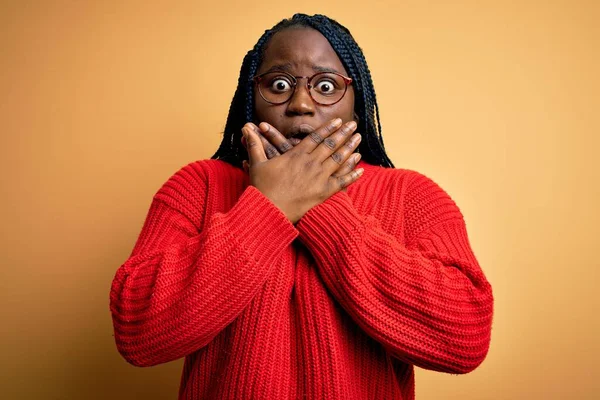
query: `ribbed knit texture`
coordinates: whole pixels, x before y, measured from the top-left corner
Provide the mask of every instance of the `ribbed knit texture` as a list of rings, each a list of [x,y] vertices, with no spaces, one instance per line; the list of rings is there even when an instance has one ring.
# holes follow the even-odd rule
[[[117,271],[109,298],[118,350],[133,365],[150,366],[185,357],[179,399],[379,399],[414,399],[414,366],[452,373],[470,372],[484,360],[489,347],[493,307],[492,290],[472,252],[461,212],[448,195],[430,179],[414,171],[376,167],[360,162],[365,171],[359,181],[315,207],[294,226],[274,204],[249,183],[243,171],[216,159],[192,163],[178,171],[155,195],[141,233],[129,259]]]

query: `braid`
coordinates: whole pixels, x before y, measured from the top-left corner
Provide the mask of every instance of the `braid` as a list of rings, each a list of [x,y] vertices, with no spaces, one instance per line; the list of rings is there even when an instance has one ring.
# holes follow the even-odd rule
[[[358,131],[362,133],[364,139],[358,147],[364,161],[371,164],[394,168],[393,164],[387,155],[384,147],[378,106],[370,71],[363,53],[347,28],[337,22],[323,15],[309,16],[305,14],[295,14],[292,18],[282,20],[271,29],[265,31],[252,50],[247,53],[243,61],[236,91],[230,107],[222,141],[217,151],[211,158],[220,159],[241,168],[242,161],[247,153],[241,144],[241,129],[245,123],[254,120],[254,84],[253,79],[261,63],[266,45],[272,36],[276,33],[287,28],[300,26],[312,28],[320,32],[329,42],[352,79],[355,92],[355,113],[359,116]]]

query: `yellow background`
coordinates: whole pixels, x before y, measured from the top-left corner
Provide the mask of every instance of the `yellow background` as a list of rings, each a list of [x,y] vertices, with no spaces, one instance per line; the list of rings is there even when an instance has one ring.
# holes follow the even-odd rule
[[[600,61],[599,2],[569,1],[464,1],[248,2],[4,1],[0,7],[1,257],[0,293],[2,361],[0,368],[0,399],[176,399],[181,361],[145,370],[129,366],[119,357],[114,344],[108,301],[111,278],[132,249],[154,192],[175,170],[191,161],[210,157],[217,148],[244,54],[267,28],[298,11],[328,14],[348,27],[364,50],[371,69],[381,109],[384,137],[392,160],[400,167],[415,169],[433,178],[452,195],[464,213],[474,251],[493,286],[496,300],[492,344],[487,360],[474,372],[463,377],[417,370],[417,399],[593,399],[600,395],[599,307],[600,167],[599,161]]]

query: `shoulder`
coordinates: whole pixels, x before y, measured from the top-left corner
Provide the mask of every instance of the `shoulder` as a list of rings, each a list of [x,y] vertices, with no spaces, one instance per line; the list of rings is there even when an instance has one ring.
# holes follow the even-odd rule
[[[463,216],[457,204],[443,188],[431,178],[421,173],[415,171],[411,171],[409,181],[407,182],[405,199],[404,216],[406,221],[405,228],[406,237],[410,239],[415,237],[420,233],[437,225],[451,221],[458,221],[459,224],[464,224]]]
[[[431,178],[422,173],[414,170],[401,168],[388,168],[362,163],[359,165],[365,169],[365,179],[370,187],[379,186],[383,189],[395,188],[396,191],[402,191],[395,193],[409,200],[421,202],[434,201],[438,198],[449,198],[447,192]]]
[[[382,191],[386,191],[388,196],[393,196],[401,204],[404,221],[405,234],[407,238],[412,238],[423,230],[449,220],[462,220],[463,216],[458,206],[450,196],[435,180],[424,174],[414,170],[399,168],[385,168],[366,164],[365,173],[369,178],[365,183],[380,195],[385,195]]]
[[[402,168],[388,168],[369,164],[361,162],[359,166],[365,169],[363,180],[371,189],[377,191],[392,191],[394,195],[411,198],[417,198],[422,195],[430,195],[436,193],[446,193],[436,182],[427,176],[414,170]]]
[[[184,208],[191,204],[197,205],[203,202],[206,196],[206,192],[210,184],[223,185],[232,180],[227,179],[228,176],[243,174],[243,171],[221,160],[207,159],[209,160],[200,160],[192,162],[182,167],[173,174],[160,188],[154,196],[155,199],[166,203],[171,206],[179,209]]]

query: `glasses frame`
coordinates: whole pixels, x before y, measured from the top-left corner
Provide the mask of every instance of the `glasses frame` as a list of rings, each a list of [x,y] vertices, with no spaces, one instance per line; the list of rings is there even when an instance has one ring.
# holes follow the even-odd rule
[[[343,99],[348,89],[348,86],[352,84],[353,79],[339,73],[330,71],[321,71],[316,73],[311,76],[296,76],[284,71],[269,71],[253,77],[253,82],[257,85],[260,96],[268,103],[274,105],[279,105],[284,104],[291,100],[295,93],[298,84],[298,80],[305,78],[306,80],[306,86],[311,99],[317,104],[324,106],[331,106],[336,104]],[[340,98],[333,103],[325,104],[318,101],[314,98],[311,90],[313,88],[310,82],[314,77],[321,74],[333,74],[339,76],[344,80],[345,84],[344,92]],[[289,98],[282,102],[273,102],[266,99],[261,90],[260,83],[266,74],[279,73],[290,77],[293,84],[293,89],[290,94]]]

